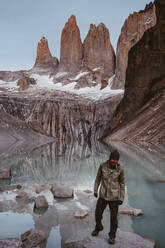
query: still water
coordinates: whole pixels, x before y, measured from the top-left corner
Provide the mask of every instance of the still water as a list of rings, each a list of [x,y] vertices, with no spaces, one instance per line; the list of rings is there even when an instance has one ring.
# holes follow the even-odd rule
[[[22,204],[15,201],[16,192],[0,193],[0,238],[14,237],[18,237],[23,233],[31,228],[35,227],[47,233],[48,239],[45,247],[49,248],[58,247],[62,247],[66,239],[80,230],[94,227],[94,212],[96,201],[92,194],[86,196],[82,191],[86,189],[92,190],[97,170],[100,164],[108,159],[110,152],[114,147],[118,149],[121,155],[120,162],[125,169],[126,179],[126,186],[127,192],[125,202],[135,208],[143,209],[144,216],[138,217],[119,216],[119,220],[120,230],[135,232],[143,237],[155,240],[158,248],[165,248],[165,238],[164,234],[165,224],[165,199],[164,194],[165,188],[165,184],[156,182],[157,179],[165,179],[165,158],[163,152],[152,150],[148,150],[123,144],[113,144],[110,148],[100,143],[93,145],[73,143],[68,145],[64,144],[54,143],[48,145],[25,152],[17,152],[12,149],[12,153],[2,154],[0,161],[0,166],[10,165],[12,169],[12,180],[9,182],[0,182],[2,184],[14,184],[19,183],[27,193],[33,194],[37,185],[48,185],[54,182],[60,182],[75,189],[75,199],[62,201],[52,199],[51,193],[47,190],[46,194],[50,207],[44,214],[38,214],[33,211],[33,203]],[[84,220],[75,220],[72,214],[79,208],[89,211],[89,217]],[[106,217],[109,213],[105,211],[103,223],[107,232],[109,231],[109,224]]]

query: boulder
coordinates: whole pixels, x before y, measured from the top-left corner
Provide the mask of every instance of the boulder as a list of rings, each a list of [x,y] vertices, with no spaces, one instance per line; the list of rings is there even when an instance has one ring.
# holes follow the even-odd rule
[[[65,242],[64,248],[109,248],[110,246],[108,243],[108,236],[105,232],[100,233],[98,237],[95,237],[91,236],[91,231],[90,229],[86,229],[78,232],[70,238]],[[134,233],[128,232],[126,232],[118,230],[117,232],[116,241],[114,245],[113,244],[113,248],[139,248],[153,248],[155,247],[155,243],[151,240],[145,239],[138,235]]]
[[[30,78],[26,76],[18,80],[17,84],[19,87],[19,89],[17,90],[22,91],[26,90],[31,86],[29,85],[33,85],[36,84],[36,80],[32,78]]]
[[[40,209],[43,208],[45,209],[49,207],[48,203],[45,197],[46,196],[38,196],[35,200],[34,208]]]
[[[123,205],[124,206],[119,206],[119,214],[124,214],[132,216],[137,216],[144,215],[143,211],[140,209],[136,209],[130,206],[126,205],[125,206]]]
[[[19,238],[9,238],[5,239],[0,239],[0,248],[21,248],[21,243]]]
[[[68,187],[55,184],[53,184],[51,188],[51,191],[55,199],[56,198],[72,198],[74,197],[74,193],[73,189],[68,188]]]
[[[89,215],[88,212],[82,209],[78,209],[74,214],[75,219],[76,218],[83,219]]]
[[[21,236],[22,244],[22,248],[30,248],[38,246],[36,245],[41,245],[46,239],[47,238],[44,232],[41,231],[36,229],[31,229],[29,230],[23,234]]]
[[[27,193],[22,191],[23,192],[19,192],[17,196],[16,194],[16,200],[21,201],[28,201],[29,198]]]
[[[0,179],[11,179],[12,175],[11,177],[11,168],[9,167],[0,167]]]
[[[22,186],[18,184],[19,185],[12,185],[0,186],[0,191],[4,192],[5,191],[9,191],[18,189],[19,191],[22,187]]]
[[[47,189],[47,186],[45,185],[41,185],[39,186],[35,189],[35,191],[38,195],[39,194],[46,189]]]

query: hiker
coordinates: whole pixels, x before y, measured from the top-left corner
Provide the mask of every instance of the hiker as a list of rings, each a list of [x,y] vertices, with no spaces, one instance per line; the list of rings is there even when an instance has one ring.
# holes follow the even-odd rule
[[[99,232],[103,230],[102,221],[101,223],[103,213],[108,203],[109,207],[111,216],[110,219],[110,227],[109,238],[108,242],[111,244],[115,244],[115,240],[118,223],[117,219],[119,204],[120,206],[123,202],[125,193],[125,181],[124,170],[120,165],[118,162],[119,160],[120,155],[118,151],[114,150],[110,155],[109,160],[108,160],[100,165],[96,178],[94,186],[94,195],[97,199],[98,195],[98,189],[101,182],[101,186],[99,192],[99,197],[97,201],[95,213],[95,217],[96,225],[91,235],[94,236],[98,236]]]

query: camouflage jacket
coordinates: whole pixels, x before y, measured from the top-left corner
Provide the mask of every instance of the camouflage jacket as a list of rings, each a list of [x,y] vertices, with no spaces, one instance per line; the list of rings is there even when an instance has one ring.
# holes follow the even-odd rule
[[[125,182],[124,169],[118,164],[117,164],[115,169],[111,169],[109,164],[109,160],[100,165],[96,178],[94,186],[94,193],[97,193],[100,184],[101,182],[101,186],[99,192],[99,197],[100,197],[108,201],[114,201],[119,200],[123,201],[124,200],[125,190]]]

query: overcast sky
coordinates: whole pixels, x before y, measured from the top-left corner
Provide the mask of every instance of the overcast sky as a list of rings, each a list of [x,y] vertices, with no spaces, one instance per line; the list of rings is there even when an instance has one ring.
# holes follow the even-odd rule
[[[37,44],[41,37],[44,36],[48,39],[49,45],[52,55],[59,58],[60,54],[60,39],[62,30],[69,17],[73,14],[76,15],[78,25],[80,29],[82,41],[83,41],[89,29],[90,23],[93,23],[97,25],[102,22],[108,27],[112,44],[116,50],[117,41],[123,24],[125,20],[132,12],[144,9],[146,4],[151,1],[146,0],[0,0],[0,70],[12,70],[29,69],[34,65],[36,54]]]

